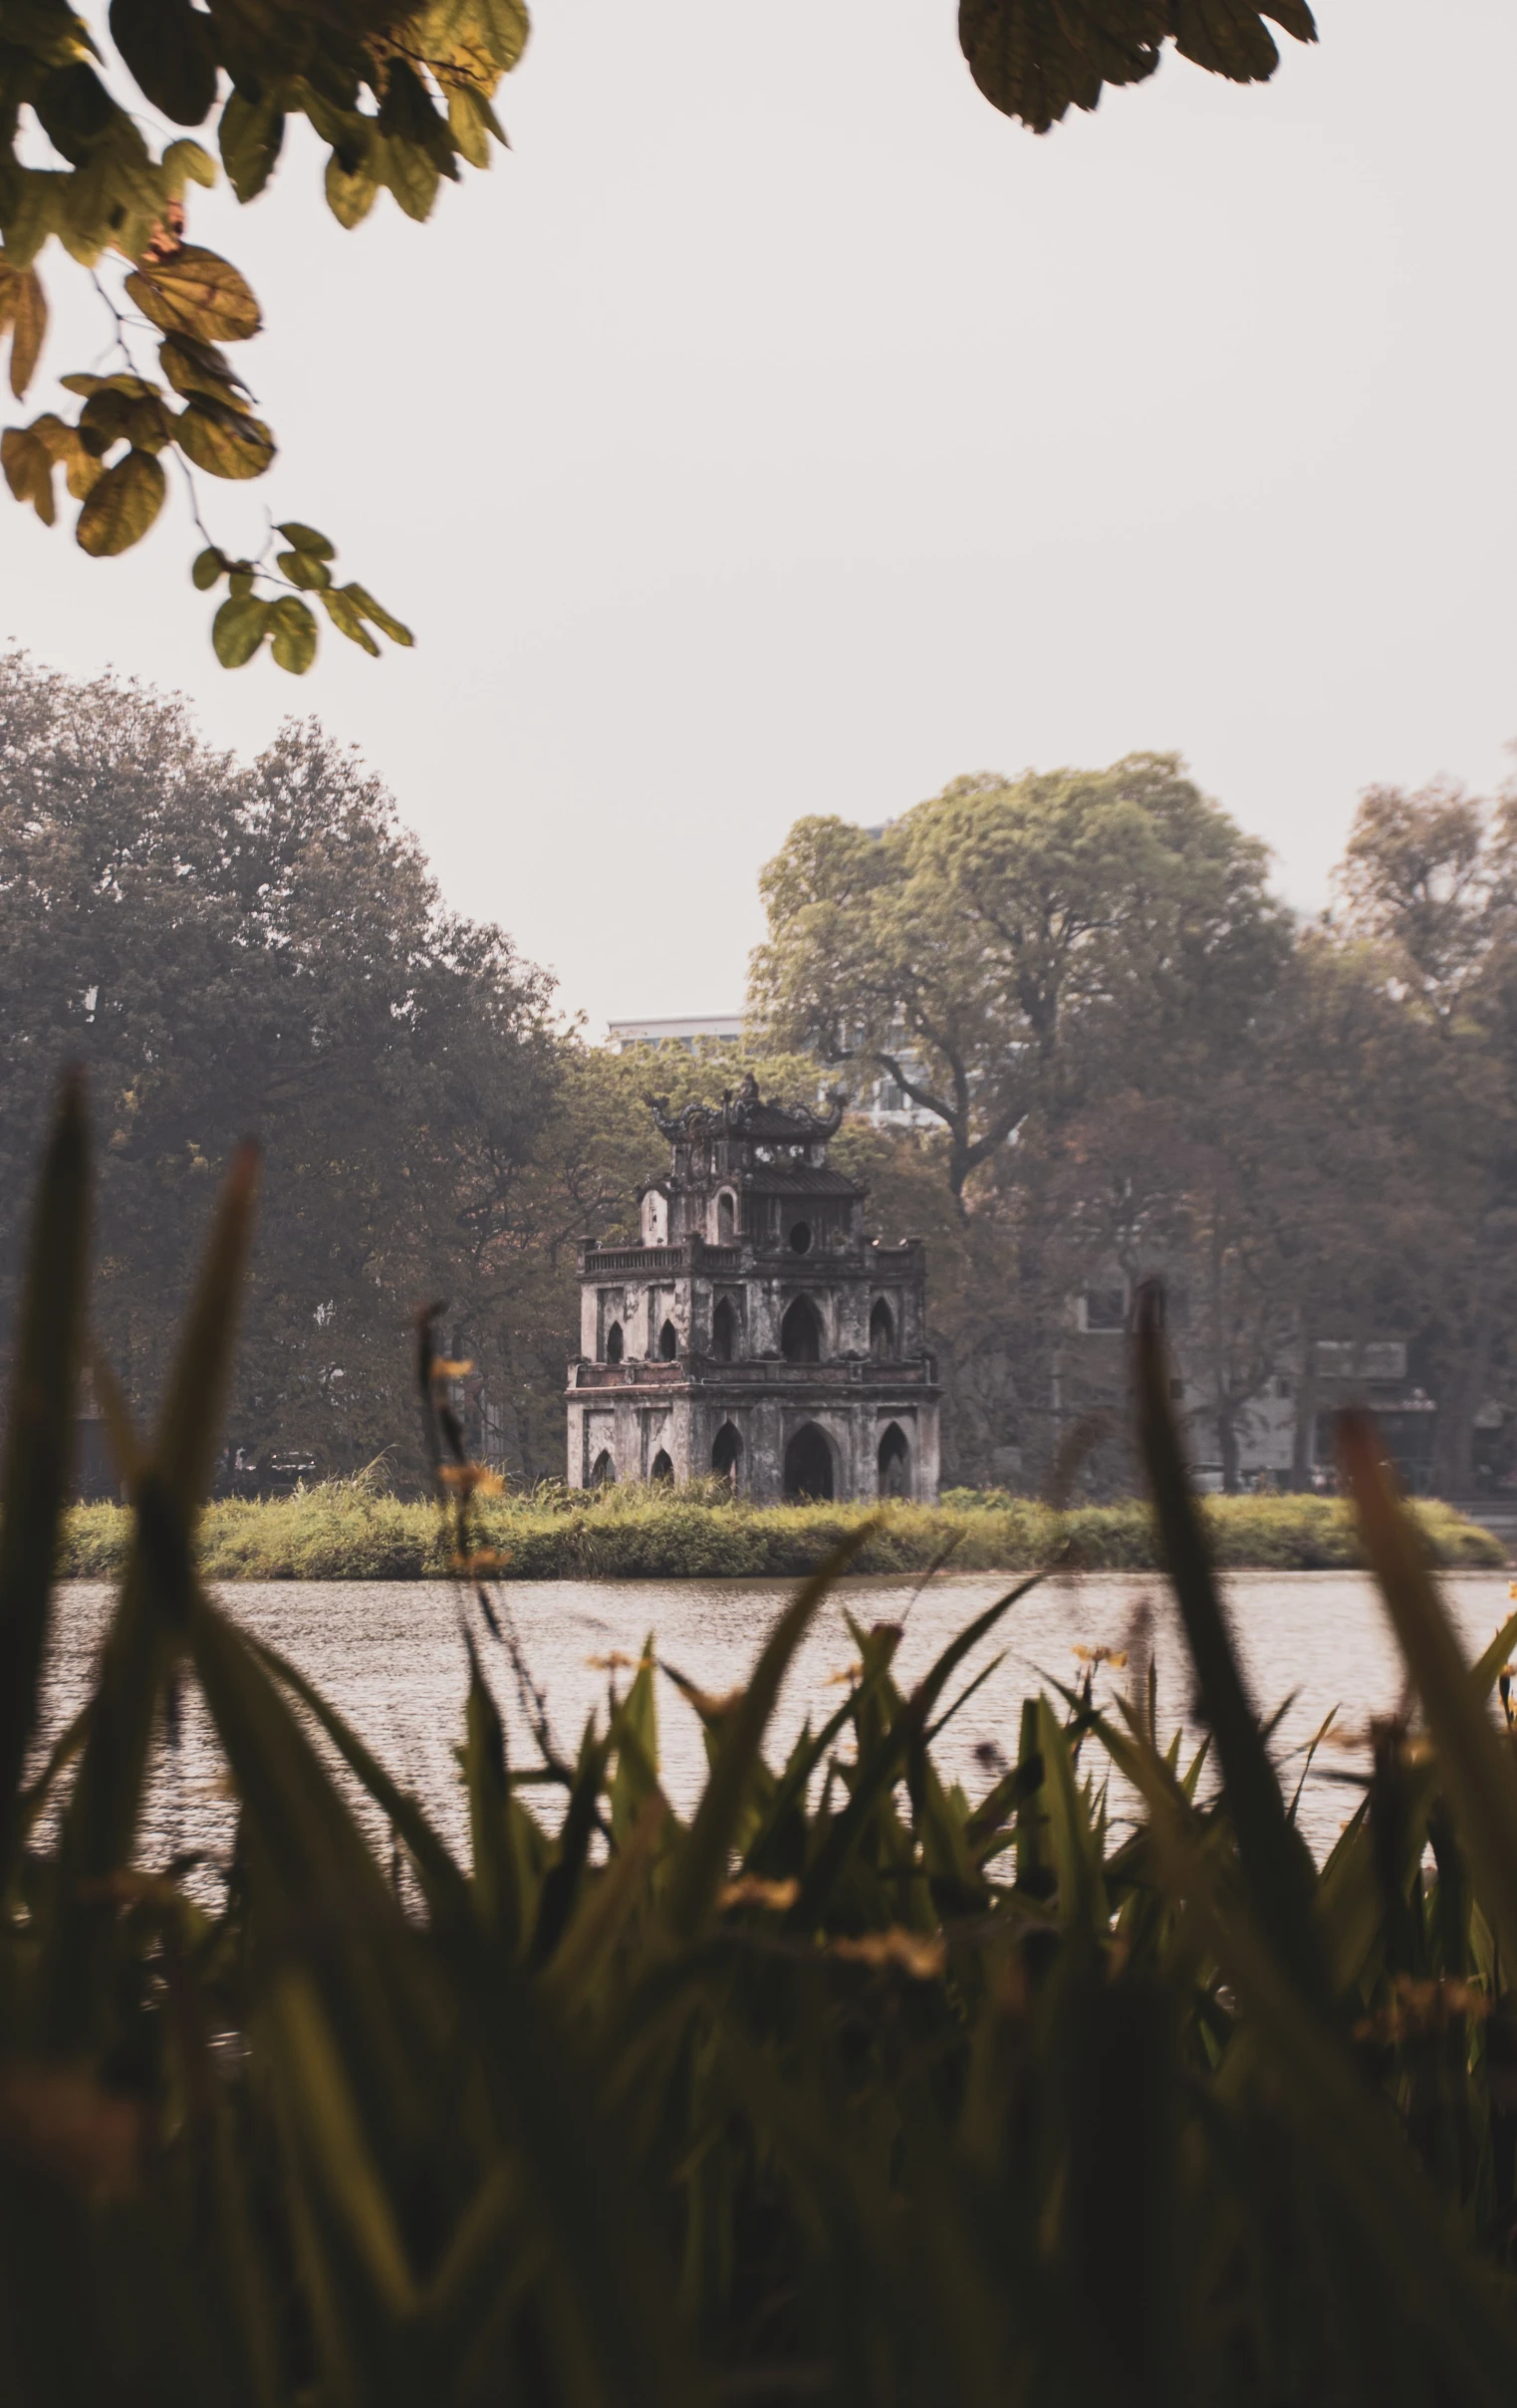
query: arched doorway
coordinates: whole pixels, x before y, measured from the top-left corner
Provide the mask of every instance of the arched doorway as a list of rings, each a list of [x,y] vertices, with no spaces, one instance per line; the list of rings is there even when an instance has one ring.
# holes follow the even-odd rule
[[[712,1445],[711,1464],[713,1473],[729,1480],[734,1488],[738,1485],[742,1456],[742,1441],[739,1433],[729,1421],[725,1421],[718,1431]]]
[[[873,1308],[870,1324],[870,1352],[875,1361],[888,1361],[894,1359],[895,1335],[893,1320],[888,1303],[880,1297]]]
[[[883,1497],[904,1498],[910,1494],[910,1458],[908,1441],[898,1425],[892,1421],[880,1440],[878,1452],[879,1493]]]
[[[717,1199],[717,1220],[718,1244],[731,1245],[735,1239],[735,1208],[733,1196],[723,1191]]]
[[[784,1492],[787,1498],[831,1501],[835,1495],[833,1452],[825,1432],[815,1423],[807,1423],[796,1432],[787,1446],[784,1464]]]
[[[821,1360],[821,1333],[816,1311],[808,1299],[802,1295],[794,1300],[783,1318],[781,1329],[781,1352],[787,1361],[799,1363],[815,1363]]]
[[[605,1358],[608,1363],[616,1364],[622,1362],[624,1354],[624,1337],[621,1322],[613,1322],[606,1334],[605,1349]]]
[[[659,1358],[665,1361],[674,1361],[677,1353],[677,1335],[672,1322],[666,1320],[662,1325],[659,1337]]]
[[[603,1450],[596,1459],[591,1472],[590,1485],[596,1487],[616,1484],[616,1471],[613,1459],[608,1450]]]
[[[649,1480],[651,1484],[672,1486],[674,1481],[674,1470],[671,1459],[666,1451],[660,1448],[654,1457],[649,1472]]]
[[[724,1298],[718,1301],[712,1317],[711,1349],[714,1358],[721,1361],[732,1361],[736,1352],[736,1318],[731,1302]]]

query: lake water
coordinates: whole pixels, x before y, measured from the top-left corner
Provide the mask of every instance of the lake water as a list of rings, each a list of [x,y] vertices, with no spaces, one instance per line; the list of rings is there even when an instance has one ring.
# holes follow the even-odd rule
[[[233,1617],[289,1657],[330,1698],[450,1836],[462,1843],[463,1816],[453,1748],[461,1733],[466,1671],[454,1593],[446,1583],[232,1583],[219,1592]],[[794,1585],[788,1581],[511,1583],[499,1595],[547,1703],[559,1749],[572,1755],[588,1713],[631,1674],[591,1662],[617,1653],[635,1658],[652,1631],[660,1658],[712,1692],[739,1686]],[[1165,1586],[1153,1575],[1101,1573],[1050,1577],[1013,1607],[948,1689],[950,1698],[998,1655],[1005,1657],[937,1742],[938,1765],[977,1797],[992,1778],[980,1749],[1016,1754],[1020,1700],[1045,1679],[1075,1684],[1083,1669],[1076,1647],[1132,1645],[1146,1608],[1157,1670],[1160,1736],[1189,1721],[1189,1671]],[[1373,1585],[1360,1573],[1232,1574],[1229,1606],[1258,1707],[1269,1713],[1295,1694],[1274,1742],[1292,1787],[1304,1744],[1334,1705],[1351,1736],[1401,1699],[1400,1662]],[[809,1711],[815,1727],[837,1703],[853,1651],[843,1607],[863,1621],[904,1621],[896,1672],[908,1686],[973,1615],[1015,1583],[1006,1575],[938,1576],[923,1588],[911,1577],[845,1581],[823,1607],[791,1671],[771,1729],[769,1758],[778,1761]],[[158,1766],[141,1839],[144,1862],[191,1844],[225,1852],[232,1815],[214,1743],[192,1697],[176,1755]],[[60,1730],[85,1695],[112,1592],[91,1582],[62,1587],[45,1703],[46,1736]],[[705,1774],[700,1726],[669,1681],[659,1681],[660,1742],[664,1782],[676,1808],[687,1809]],[[1323,1855],[1358,1800],[1336,1775],[1362,1770],[1364,1750],[1325,1747],[1303,1794],[1301,1821],[1314,1851]],[[1443,1591],[1471,1656],[1485,1646],[1510,1609],[1506,1571],[1448,1574]],[[504,1711],[515,1761],[532,1762],[532,1748],[506,1653],[486,1642],[483,1654]],[[1101,1668],[1098,1700],[1131,1677]]]

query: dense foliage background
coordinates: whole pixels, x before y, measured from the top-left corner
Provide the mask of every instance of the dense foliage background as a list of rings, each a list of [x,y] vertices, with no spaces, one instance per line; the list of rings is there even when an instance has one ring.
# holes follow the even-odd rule
[[[311,722],[294,724],[251,766],[206,748],[178,701],[108,679],[80,685],[13,654],[0,662],[0,1323],[9,1323],[23,1199],[60,1065],[86,1065],[100,1153],[95,1326],[139,1409],[159,1393],[166,1309],[181,1298],[217,1172],[239,1135],[256,1130],[269,1154],[263,1214],[230,1422],[230,1457],[266,1481],[273,1461],[351,1472],[379,1456],[402,1485],[421,1472],[408,1379],[414,1306],[446,1298],[448,1342],[479,1367],[467,1391],[471,1444],[519,1481],[562,1472],[564,1359],[576,1341],[575,1238],[631,1233],[636,1186],[665,1160],[642,1092],[709,1097],[753,1067],[764,1089],[801,1097],[840,1080],[864,1105],[887,1078],[926,1117],[916,1131],[849,1118],[834,1156],[870,1184],[879,1233],[928,1239],[948,1481],[1037,1490],[1072,1430],[1122,1402],[1123,1350],[1072,1344],[1071,1297],[1163,1270],[1175,1344],[1201,1382],[1233,1477],[1243,1417],[1286,1362],[1299,1377],[1304,1481],[1315,1339],[1406,1338],[1410,1373],[1439,1404],[1435,1487],[1463,1496],[1510,1473],[1517,1392],[1517,801],[1376,790],[1362,802],[1329,915],[1299,923],[1268,888],[1266,854],[1165,756],[1138,755],[1104,772],[961,780],[875,836],[837,820],[801,820],[763,881],[771,934],[753,962],[754,1054],[613,1056],[556,1013],[551,979],[519,957],[505,931],[451,912],[379,782]],[[1132,1461],[1097,1418],[1080,1476],[1098,1494],[1132,1487]]]

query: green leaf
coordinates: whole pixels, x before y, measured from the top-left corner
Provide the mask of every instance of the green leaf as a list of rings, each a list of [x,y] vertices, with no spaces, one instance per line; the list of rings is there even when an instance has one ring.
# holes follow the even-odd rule
[[[19,1837],[20,1786],[27,1748],[33,1735],[61,1514],[67,1499],[82,1346],[88,1243],[88,1129],[82,1081],[76,1074],[67,1080],[39,1181],[29,1240],[14,1348],[0,1479],[0,1893],[8,1886]]]
[[[286,120],[275,89],[269,90],[256,103],[234,89],[221,115],[218,131],[222,160],[238,200],[244,204],[256,197],[266,184],[281,151]]]
[[[259,332],[262,323],[258,303],[238,270],[218,254],[187,244],[167,260],[130,274],[125,282],[127,294],[157,328],[166,333],[184,333],[210,343],[247,340]]]
[[[281,572],[293,583],[305,591],[322,591],[331,585],[331,574],[325,563],[311,558],[308,554],[286,550],[275,556]]]
[[[206,548],[197,556],[192,567],[192,582],[197,590],[206,591],[212,589],[227,569],[227,563],[223,555],[216,548]]]
[[[146,533],[159,513],[165,494],[165,476],[159,461],[149,453],[133,449],[101,476],[82,506],[75,539],[93,557],[113,557],[131,547]]]
[[[208,473],[229,480],[248,480],[263,474],[275,457],[276,446],[270,429],[261,420],[202,394],[195,394],[172,424],[176,441],[194,464]]]
[[[309,607],[294,596],[283,596],[269,606],[268,621],[272,654],[277,666],[293,674],[305,674],[316,657],[318,642],[317,623]]]
[[[222,665],[232,667],[243,665],[257,652],[263,640],[267,625],[269,605],[252,593],[233,595],[219,606],[212,624],[213,646]]]
[[[284,536],[293,549],[320,562],[329,562],[336,557],[335,548],[330,541],[318,531],[300,522],[284,522],[277,525],[276,532]]]
[[[143,95],[152,106],[178,125],[200,124],[214,105],[217,91],[217,61],[211,20],[184,0],[112,0],[109,16],[112,37]]]
[[[375,624],[393,641],[408,648],[414,641],[411,631],[375,602],[367,590],[357,583],[351,582],[341,591],[346,593],[357,609]]]
[[[379,648],[366,626],[362,615],[344,590],[330,588],[321,591],[319,598],[330,618],[339,631],[357,643],[373,656],[379,657]]]

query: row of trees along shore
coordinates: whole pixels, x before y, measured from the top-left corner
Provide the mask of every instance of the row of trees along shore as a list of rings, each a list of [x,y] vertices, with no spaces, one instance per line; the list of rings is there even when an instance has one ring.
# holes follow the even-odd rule
[[[1266,851],[1195,788],[1174,756],[1137,755],[1104,772],[961,780],[875,836],[835,819],[803,819],[762,880],[770,934],[753,959],[751,1054],[613,1056],[562,1024],[549,981],[500,930],[450,911],[378,781],[312,722],[293,724],[250,766],[207,748],[177,701],[108,679],[81,685],[12,654],[0,668],[0,1311],[12,1313],[25,1197],[61,1064],[87,1066],[99,1148],[94,1325],[137,1406],[151,1402],[220,1166],[250,1128],[267,1147],[265,1197],[228,1427],[244,1463],[296,1458],[344,1474],[382,1454],[402,1485],[421,1471],[410,1402],[409,1325],[418,1300],[447,1298],[452,1342],[474,1360],[492,1418],[476,1439],[519,1482],[561,1473],[563,1364],[577,1329],[574,1239],[632,1234],[634,1189],[664,1158],[641,1093],[711,1094],[752,1067],[766,1090],[804,1094],[835,1078],[862,1096],[888,1077],[927,1116],[915,1133],[847,1120],[834,1155],[871,1184],[879,1231],[928,1237],[949,1481],[1039,1486],[1071,1425],[1108,1399],[1069,1336],[1069,1301],[1101,1268],[1169,1270],[1176,1339],[1204,1366],[1226,1469],[1235,1469],[1242,1418],[1285,1358],[1310,1371],[1313,1340],[1398,1333],[1439,1412],[1435,1486],[1461,1494],[1508,1468],[1496,1408],[1517,1411],[1517,800],[1376,790],[1362,800],[1328,916],[1301,924],[1269,889]],[[1111,1440],[1088,1452],[1081,1478],[1097,1490],[1131,1486],[1132,1470]]]

